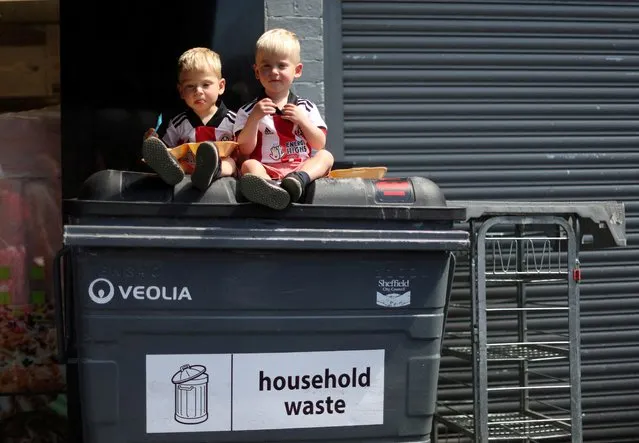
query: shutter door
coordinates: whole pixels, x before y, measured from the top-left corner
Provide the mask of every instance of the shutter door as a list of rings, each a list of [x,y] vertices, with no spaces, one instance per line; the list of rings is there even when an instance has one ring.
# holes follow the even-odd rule
[[[378,1],[342,1],[344,160],[360,165],[387,165],[391,176],[421,175],[431,178],[442,187],[448,199],[587,200],[619,200],[626,204],[628,248],[581,252],[584,280],[581,284],[582,366],[582,397],[585,441],[612,442],[637,442],[639,433],[639,1],[514,1]],[[453,296],[456,301],[468,296],[464,276],[468,266],[462,263]],[[461,328],[459,313],[450,311],[450,328]],[[449,399],[454,394],[441,384],[439,399]],[[443,359],[442,369],[455,370],[456,360]],[[471,382],[470,372],[459,376]]]

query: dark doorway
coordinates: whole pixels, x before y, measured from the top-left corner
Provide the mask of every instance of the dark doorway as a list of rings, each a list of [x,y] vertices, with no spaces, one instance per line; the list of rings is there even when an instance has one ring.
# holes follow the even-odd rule
[[[223,65],[223,74],[229,86],[222,99],[233,111],[259,91],[251,70],[255,42],[264,29],[264,4],[262,0],[243,0],[241,9],[234,0],[187,0],[164,3],[146,0],[114,0],[107,2],[82,2],[60,0],[61,46],[62,148],[63,198],[74,198],[81,183],[94,172],[104,169],[146,170],[140,159],[142,135],[147,128],[154,126],[159,113],[169,114],[182,105],[176,91],[176,62],[180,54],[190,47],[207,46],[220,53]]]

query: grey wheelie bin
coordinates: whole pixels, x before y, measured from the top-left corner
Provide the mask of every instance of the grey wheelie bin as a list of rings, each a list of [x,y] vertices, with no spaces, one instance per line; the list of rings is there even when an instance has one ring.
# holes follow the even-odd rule
[[[218,180],[203,196],[192,189],[187,179],[175,187],[168,187],[149,174],[103,171],[88,179],[78,199],[65,201],[64,249],[57,255],[60,357],[68,367],[72,425],[83,443],[320,442],[429,442],[435,406],[442,331],[454,268],[454,251],[469,248],[468,233],[453,228],[453,221],[464,218],[464,209],[448,207],[437,185],[424,178],[373,180],[351,179],[320,179],[309,188],[305,201],[278,212],[240,201],[233,178]]]

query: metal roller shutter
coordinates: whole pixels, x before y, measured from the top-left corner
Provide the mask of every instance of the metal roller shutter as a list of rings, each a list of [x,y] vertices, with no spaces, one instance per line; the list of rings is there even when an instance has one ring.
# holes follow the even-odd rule
[[[327,97],[331,98],[331,88],[336,87],[339,105],[326,104],[328,112],[343,105],[343,160],[362,165],[387,165],[392,176],[426,175],[440,185],[449,199],[584,200],[616,200],[625,202],[629,248],[582,252],[582,354],[584,433],[586,441],[609,442],[638,441],[639,427],[639,1],[547,1],[530,0],[524,1],[341,1],[341,63],[344,72],[340,85],[327,77]],[[466,296],[463,264],[453,296],[458,300]],[[451,329],[463,326],[451,311]],[[443,359],[443,368],[454,369],[455,361]],[[443,385],[440,390],[440,399],[453,395]],[[553,318],[549,318],[545,327],[553,328]],[[470,381],[470,373],[459,375]]]

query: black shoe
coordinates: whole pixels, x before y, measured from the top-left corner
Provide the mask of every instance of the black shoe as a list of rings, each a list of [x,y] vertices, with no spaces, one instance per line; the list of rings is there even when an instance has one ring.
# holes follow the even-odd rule
[[[263,205],[273,209],[280,210],[286,208],[290,202],[290,197],[287,191],[280,187],[272,180],[265,179],[256,175],[248,173],[242,176],[239,182],[239,187],[241,192],[249,201]]]
[[[221,167],[220,164],[220,158],[216,146],[210,142],[202,142],[198,147],[195,159],[195,167],[191,177],[192,184],[201,191],[205,191],[211,184],[214,179],[219,175]]]
[[[295,202],[299,201],[303,194],[305,189],[304,182],[299,173],[297,172],[293,172],[286,175],[282,180],[280,186],[287,191],[290,196],[291,202]]]
[[[166,183],[173,186],[181,182],[184,177],[184,172],[178,162],[171,154],[164,143],[158,137],[150,137],[143,141],[142,151],[144,160],[152,170],[156,172],[161,179]]]

